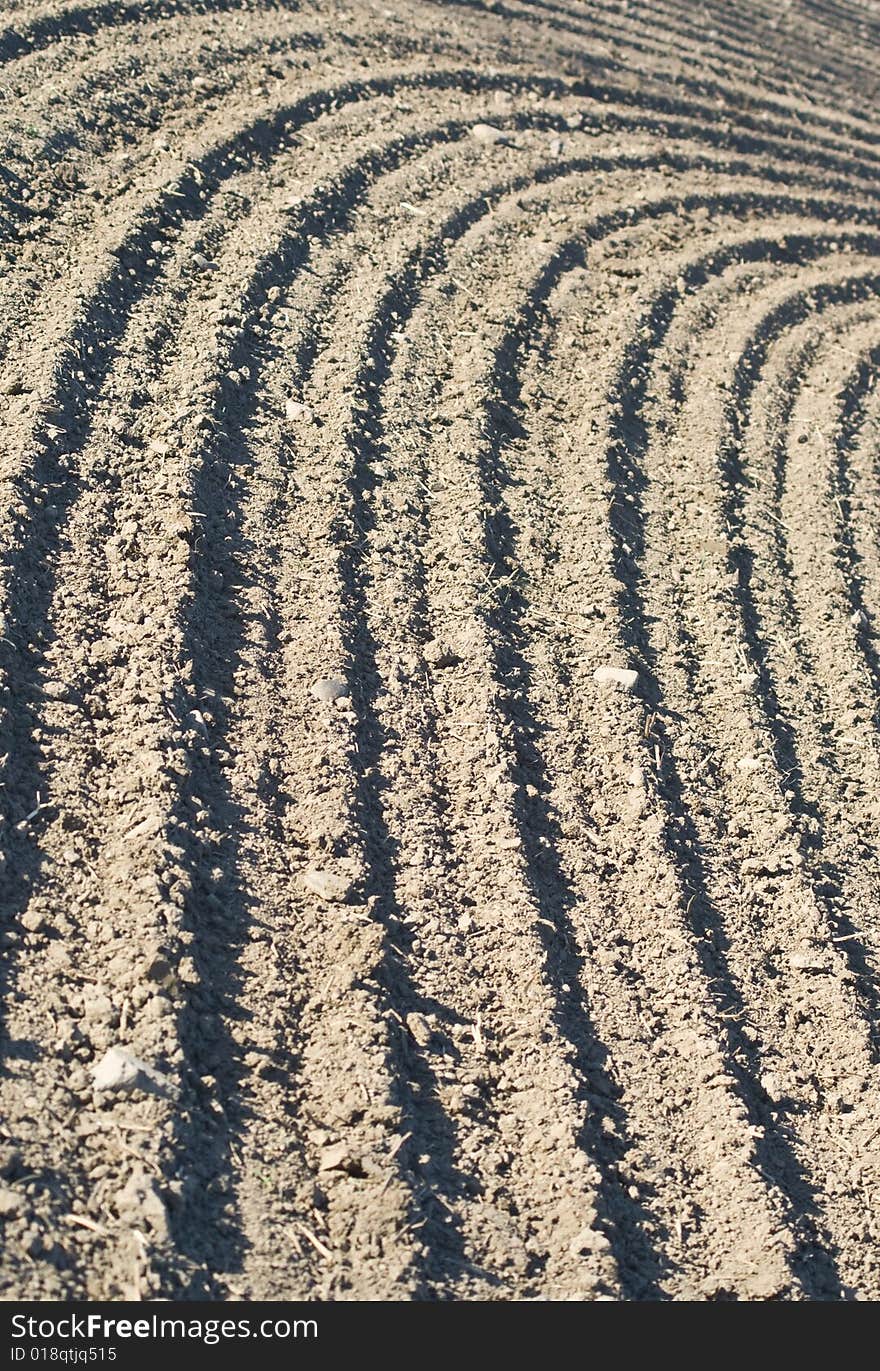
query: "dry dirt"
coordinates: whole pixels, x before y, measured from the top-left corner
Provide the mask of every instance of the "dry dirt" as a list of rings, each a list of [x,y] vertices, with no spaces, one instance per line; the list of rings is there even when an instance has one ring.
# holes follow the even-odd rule
[[[3,1297],[851,1300],[880,1298],[880,399],[879,5],[855,0],[631,0],[49,3],[7,0],[0,15],[0,392],[0,647],[3,1003],[0,1146]],[[635,689],[593,675],[606,666],[637,671]],[[119,1046],[143,1063],[114,1077]]]

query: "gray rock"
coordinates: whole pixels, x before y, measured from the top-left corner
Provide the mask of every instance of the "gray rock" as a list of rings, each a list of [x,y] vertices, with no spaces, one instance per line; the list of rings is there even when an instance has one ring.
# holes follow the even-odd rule
[[[58,679],[50,679],[43,683],[43,694],[47,699],[61,701],[66,701],[70,699],[73,692],[68,684]]]
[[[117,1092],[126,1093],[136,1090],[168,1098],[175,1093],[172,1083],[164,1074],[151,1067],[123,1048],[115,1046],[110,1048],[91,1070],[93,1086],[97,1092]]]
[[[0,1218],[11,1218],[22,1212],[25,1207],[25,1197],[16,1190],[3,1186],[0,1190]]]
[[[307,890],[329,903],[348,903],[353,891],[353,880],[343,872],[323,869],[307,869],[302,876],[302,882]]]
[[[321,678],[314,682],[311,688],[312,695],[323,703],[331,703],[339,699],[347,698],[350,692],[347,682],[341,677]]]
[[[593,673],[594,679],[598,684],[618,686],[628,692],[632,692],[638,683],[639,675],[635,670],[610,666],[599,666]]]
[[[503,144],[510,142],[508,135],[495,126],[483,123],[477,123],[471,127],[471,135],[477,141],[486,145]]]

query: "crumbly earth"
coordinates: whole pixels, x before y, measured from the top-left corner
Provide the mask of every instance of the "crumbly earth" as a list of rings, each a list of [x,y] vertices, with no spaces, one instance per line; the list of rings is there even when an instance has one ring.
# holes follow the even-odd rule
[[[837,1300],[880,1298],[880,387],[880,6],[867,0],[488,0],[141,0],[5,0],[0,18],[0,751],[2,1007],[0,1198],[3,1298]]]

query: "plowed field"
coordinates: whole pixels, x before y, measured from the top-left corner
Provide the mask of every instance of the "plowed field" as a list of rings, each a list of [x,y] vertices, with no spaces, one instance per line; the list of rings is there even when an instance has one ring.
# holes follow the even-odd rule
[[[631,0],[12,3],[0,16],[0,778],[2,1070],[0,1074],[0,1291],[6,1298],[733,1299],[843,1300],[880,1298],[880,388],[880,7],[851,0]]]

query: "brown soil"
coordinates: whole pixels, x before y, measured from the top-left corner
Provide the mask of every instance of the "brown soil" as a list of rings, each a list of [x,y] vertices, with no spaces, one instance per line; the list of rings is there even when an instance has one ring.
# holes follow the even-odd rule
[[[876,1299],[880,1296],[880,853],[880,307],[880,6],[864,1],[523,0],[6,2],[1,16],[0,622],[3,1008],[0,1091],[0,1218],[5,1298]],[[94,1068],[118,1045],[152,1069],[130,1089],[95,1089]],[[603,665],[637,671],[635,690],[594,679]],[[313,684],[329,677],[348,693],[319,700]]]

